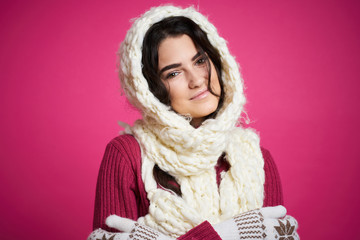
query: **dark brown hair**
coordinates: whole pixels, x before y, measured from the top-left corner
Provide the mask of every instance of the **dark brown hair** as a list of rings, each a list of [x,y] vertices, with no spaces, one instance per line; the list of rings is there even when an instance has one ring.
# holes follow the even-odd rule
[[[219,97],[219,101],[218,106],[215,112],[206,117],[211,118],[215,117],[217,113],[222,106],[225,94],[223,89],[222,72],[222,65],[219,52],[209,41],[207,35],[195,22],[188,18],[181,16],[177,16],[175,17],[169,17],[151,26],[145,35],[142,48],[142,72],[148,83],[150,91],[164,104],[169,106],[171,105],[169,93],[160,78],[158,71],[158,49],[162,41],[168,37],[176,37],[185,34],[189,36],[194,43],[196,48],[206,59],[208,67],[208,90],[214,95]],[[176,194],[181,195],[181,191],[178,185],[169,184],[169,182],[176,182],[172,176],[163,171],[157,166],[155,166],[153,172],[155,180],[162,186],[175,192]],[[212,90],[210,81],[211,77],[211,72],[210,61],[207,59],[210,58],[216,70],[221,90],[220,96],[216,95]]]

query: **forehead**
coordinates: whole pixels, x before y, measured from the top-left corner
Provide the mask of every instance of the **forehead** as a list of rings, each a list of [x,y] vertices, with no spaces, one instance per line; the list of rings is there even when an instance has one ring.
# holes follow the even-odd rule
[[[169,37],[162,41],[159,46],[158,53],[159,68],[170,64],[181,63],[185,61],[191,61],[192,57],[197,54],[198,50],[197,50],[195,45],[192,40],[189,36],[184,34],[180,36],[174,37]]]

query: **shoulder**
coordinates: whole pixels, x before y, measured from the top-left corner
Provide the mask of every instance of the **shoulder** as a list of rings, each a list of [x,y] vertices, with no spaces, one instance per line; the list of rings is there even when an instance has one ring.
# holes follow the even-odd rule
[[[125,152],[132,151],[140,151],[140,148],[138,143],[134,136],[127,134],[123,135],[120,135],[114,138],[108,143],[108,147],[113,147],[117,149],[119,151],[127,151]]]
[[[264,162],[264,168],[265,174],[272,174],[270,175],[276,178],[279,178],[279,175],[277,167],[275,162],[270,152],[270,151],[265,148],[261,147],[261,151],[263,156]]]
[[[279,174],[275,163],[271,154],[270,151],[265,148],[261,147],[261,151],[263,156],[264,162],[264,168],[265,174],[270,175],[276,178],[278,178]]]
[[[266,158],[264,157],[270,155],[270,154],[269,150],[263,147],[263,146],[259,147],[261,148],[261,151],[264,158]]]
[[[266,167],[270,165],[270,166],[274,166],[276,167],[273,159],[271,154],[269,150],[261,146],[261,151],[263,156],[264,162],[264,167],[266,170]]]
[[[122,169],[126,165],[132,168],[135,173],[141,167],[141,152],[140,147],[137,141],[134,136],[126,134],[127,135],[121,135],[114,138],[107,144],[103,160],[103,164],[107,162],[112,165],[123,165]]]

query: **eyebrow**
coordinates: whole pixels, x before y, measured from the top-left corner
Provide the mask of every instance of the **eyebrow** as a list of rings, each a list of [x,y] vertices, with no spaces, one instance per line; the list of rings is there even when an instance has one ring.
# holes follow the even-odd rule
[[[159,75],[160,75],[164,72],[170,69],[175,68],[181,66],[181,63],[174,63],[176,64],[171,64],[166,66],[159,71]],[[201,55],[200,51],[199,53],[198,51],[191,59],[191,61],[193,61]]]

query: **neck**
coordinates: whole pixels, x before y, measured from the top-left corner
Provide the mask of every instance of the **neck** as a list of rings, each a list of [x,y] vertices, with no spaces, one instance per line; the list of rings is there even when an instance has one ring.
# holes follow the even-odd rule
[[[190,123],[192,127],[193,126],[195,128],[197,128],[204,122],[205,118],[195,118],[193,119],[192,119]]]

